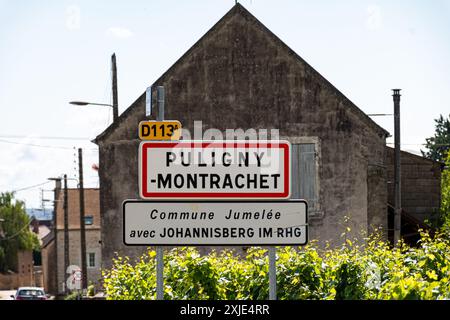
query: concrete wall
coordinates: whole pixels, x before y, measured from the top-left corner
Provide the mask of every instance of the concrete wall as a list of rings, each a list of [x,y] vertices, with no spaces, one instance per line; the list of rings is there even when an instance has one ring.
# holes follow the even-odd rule
[[[401,151],[401,181],[402,209],[421,221],[431,217],[432,214],[438,212],[440,205],[441,183],[441,164],[437,162],[406,152]],[[387,147],[387,163],[389,164],[387,172],[388,178],[388,200],[390,204],[394,204],[394,149]]]
[[[337,243],[345,228],[341,223],[345,215],[350,217],[350,226],[355,237],[361,231],[367,232],[371,223],[386,226],[385,133],[334,87],[249,14],[238,6],[229,13],[197,44],[153,85],[164,85],[166,92],[166,119],[179,119],[185,128],[193,129],[193,121],[203,120],[204,129],[251,128],[280,129],[280,135],[292,139],[304,137],[314,137],[320,142],[319,191],[321,212],[310,223],[310,238]],[[139,198],[138,181],[138,123],[145,118],[145,95],[142,95],[99,140],[102,229],[102,249],[105,268],[109,267],[115,252],[135,257],[142,253],[143,248],[124,246],[122,242],[122,201],[131,198]]]

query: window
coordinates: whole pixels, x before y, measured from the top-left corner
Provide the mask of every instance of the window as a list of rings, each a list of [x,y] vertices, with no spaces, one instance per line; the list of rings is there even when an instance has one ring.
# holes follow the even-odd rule
[[[298,141],[292,141],[291,158],[292,162],[291,166],[292,174],[291,195],[291,199],[303,199],[307,201],[308,207],[308,213],[313,216],[319,211],[319,207],[318,168],[318,143],[312,139],[310,140],[304,137],[305,142],[295,143]]]
[[[88,266],[91,267],[95,267],[95,253],[88,253]]]
[[[85,216],[85,225],[93,225],[93,216]]]

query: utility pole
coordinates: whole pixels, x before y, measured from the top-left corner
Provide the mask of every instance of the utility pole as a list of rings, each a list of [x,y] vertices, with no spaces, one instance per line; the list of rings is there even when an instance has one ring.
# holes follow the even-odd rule
[[[51,281],[50,290],[55,290],[55,294],[59,294],[59,276],[58,253],[58,242],[57,225],[58,221],[57,216],[57,203],[61,189],[61,178],[48,178],[48,180],[55,181],[54,197],[53,206],[53,223],[54,243],[55,253],[53,256],[55,269],[54,276],[54,281],[56,282]],[[65,273],[65,269],[63,273]]]
[[[156,248],[157,274],[156,278],[157,282],[157,300],[164,300],[164,282],[163,278],[164,262],[163,247],[157,246]],[[165,97],[165,92],[163,86],[157,86],[157,100],[158,108],[157,121],[164,121],[165,111],[164,107]]]
[[[65,173],[64,178],[64,275],[66,275],[67,270],[69,266],[69,231],[68,224],[69,226],[68,217],[68,195],[67,180],[67,176]],[[67,295],[67,286],[65,286],[65,292]]]
[[[112,69],[112,88],[113,108],[113,119],[114,123],[117,120],[118,116],[118,99],[117,78],[117,73],[116,56],[114,52],[111,59],[112,61],[111,67]]]
[[[81,254],[81,258],[82,280],[82,289],[87,289],[87,274],[86,253],[86,249],[85,226],[85,205],[84,198],[83,175],[82,148],[78,148],[79,164],[79,189],[80,211],[80,234]]]
[[[401,203],[401,164],[400,141],[400,89],[393,89],[394,111],[394,129],[395,151],[394,167],[395,199],[394,227],[394,246],[398,246],[398,242],[401,238],[401,214],[402,210]]]

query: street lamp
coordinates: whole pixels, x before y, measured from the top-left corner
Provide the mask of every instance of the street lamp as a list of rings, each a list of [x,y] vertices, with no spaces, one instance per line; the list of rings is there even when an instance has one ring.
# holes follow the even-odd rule
[[[111,57],[111,62],[112,84],[112,104],[98,103],[94,103],[82,101],[73,101],[69,102],[70,104],[78,106],[84,106],[91,105],[104,106],[111,107],[113,112],[113,122],[115,122],[118,118],[118,99],[117,78],[117,74],[116,57],[115,52]]]
[[[87,105],[102,106],[111,107],[113,111],[113,117],[115,120],[115,114],[114,110],[115,110],[113,105],[112,104],[98,103],[89,102],[81,101],[70,101],[69,104],[77,106],[89,106]]]
[[[100,103],[96,103],[81,101],[72,101],[68,103],[73,105],[80,106],[94,105],[101,106],[105,106],[113,108],[113,105],[109,104]]]

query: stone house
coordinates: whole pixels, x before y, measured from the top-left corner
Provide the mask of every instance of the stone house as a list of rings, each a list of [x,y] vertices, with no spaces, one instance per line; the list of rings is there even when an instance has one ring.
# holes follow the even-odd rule
[[[56,207],[55,212],[57,224],[55,228],[43,239],[42,250],[42,264],[44,283],[44,288],[49,292],[57,294],[64,293],[64,284],[67,278],[64,268],[64,194],[63,190],[56,190]],[[99,189],[91,189],[87,188],[84,190],[85,196],[85,220],[87,275],[88,284],[93,283],[98,288],[100,287],[101,273],[100,267],[101,265],[101,241]],[[68,209],[69,249],[69,265],[76,265],[81,267],[80,221],[79,194],[79,189],[68,189]]]
[[[158,79],[153,84],[153,88],[164,85],[166,94],[166,109],[165,118],[178,120],[192,132],[194,121],[203,121],[203,130],[214,128],[224,131],[228,129],[279,129],[281,137],[290,141],[293,147],[292,162],[292,198],[305,198],[309,204],[309,238],[336,243],[340,241],[340,234],[345,230],[344,217],[350,217],[349,225],[353,236],[358,236],[361,231],[368,232],[374,227],[387,228],[387,199],[385,153],[386,138],[389,133],[379,126],[311,66],[293,51],[240,4],[236,5]],[[122,241],[122,202],[126,199],[139,199],[138,178],[138,125],[140,121],[150,119],[145,114],[146,98],[145,91],[121,116],[94,140],[99,146],[100,201],[102,225],[102,247],[103,267],[109,267],[116,252],[133,257],[139,256],[145,248],[125,246]]]

